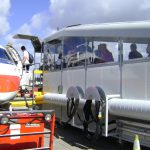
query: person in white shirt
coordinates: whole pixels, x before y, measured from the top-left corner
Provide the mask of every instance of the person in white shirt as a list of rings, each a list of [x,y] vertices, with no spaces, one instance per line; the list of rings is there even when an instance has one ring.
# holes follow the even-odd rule
[[[21,46],[21,50],[23,51],[23,60],[22,58],[23,69],[26,70],[27,74],[29,71],[30,64],[29,61],[29,54],[25,47],[26,46]]]

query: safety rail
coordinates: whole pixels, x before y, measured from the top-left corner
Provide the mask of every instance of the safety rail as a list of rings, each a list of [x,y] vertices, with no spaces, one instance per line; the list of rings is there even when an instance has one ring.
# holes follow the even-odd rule
[[[54,131],[55,125],[55,117],[54,110],[35,110],[31,111],[0,111],[1,116],[0,117],[0,149],[1,149],[9,150],[11,145],[11,150],[20,149],[46,149],[53,150]],[[50,134],[49,145],[49,147],[44,147],[44,134]],[[45,131],[44,133],[45,122],[49,123],[50,131]]]

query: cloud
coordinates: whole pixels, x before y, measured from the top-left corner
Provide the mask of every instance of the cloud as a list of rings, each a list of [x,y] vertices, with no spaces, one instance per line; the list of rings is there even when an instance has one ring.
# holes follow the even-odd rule
[[[11,5],[10,7],[10,0],[0,0],[0,36],[4,35],[5,34],[9,31],[10,27],[8,20],[9,13]]]
[[[8,44],[8,42],[11,42],[15,45],[19,45],[17,44],[23,45],[23,42],[24,44],[26,40],[21,40],[21,41],[17,39],[14,39],[13,36],[17,34],[27,34],[31,35],[32,34],[31,30],[31,26],[29,24],[25,23],[17,30],[13,31],[5,36],[5,40]]]
[[[18,33],[23,34],[31,34],[31,26],[28,24],[27,23],[23,24],[18,30]]]
[[[9,14],[10,6],[10,0],[0,0],[0,15],[5,16],[7,16]]]
[[[8,43],[9,42],[17,43],[18,40],[13,39],[13,35],[18,34],[22,34],[33,35],[37,35],[35,34],[37,31],[37,29],[39,34],[42,30],[43,32],[43,25],[46,21],[43,20],[49,20],[47,19],[46,19],[46,15],[42,13],[38,13],[34,15],[33,16],[29,22],[25,23],[18,29],[14,31],[13,31],[7,35],[6,35],[5,39]],[[46,28],[45,26],[44,29]]]
[[[29,20],[29,22],[24,23],[20,28],[6,35],[5,40],[8,44],[8,42],[12,42],[14,46],[15,47],[19,50],[21,45],[26,45],[27,49],[29,49],[30,52],[33,53],[33,47],[30,40],[26,40],[20,39],[22,40],[16,39],[14,39],[13,36],[17,34],[35,35],[37,35],[38,32],[40,34],[37,36],[40,36],[41,31],[47,31],[47,30],[43,30],[43,26],[46,22],[45,20],[49,20],[45,17],[47,17],[47,15],[41,12],[41,13],[34,14],[31,18],[31,20]],[[44,29],[46,29],[46,27],[44,27]]]
[[[144,0],[142,4],[141,5],[141,10],[150,10],[150,4],[149,0]]]
[[[117,0],[81,0],[49,0],[50,5],[49,6],[49,12],[44,11],[33,15],[30,20],[22,25],[18,30],[11,32],[9,36],[6,38],[10,40],[10,38],[8,38],[11,34],[13,35],[17,33],[27,34],[31,34],[39,36],[41,39],[46,37],[47,36],[48,36],[56,31],[57,27],[62,28],[71,25],[75,24],[96,23],[109,22],[128,21],[145,20],[150,19],[149,13],[150,11],[150,1],[148,0],[121,0],[123,1]],[[9,11],[10,5],[8,2],[6,6],[6,2],[10,1],[8,0],[0,0],[1,1],[5,1],[5,6],[6,7],[0,5],[0,10],[4,17],[0,17],[0,22],[4,22],[0,24],[0,34],[3,34],[7,32],[9,28],[9,24],[7,20],[7,16],[9,15]],[[4,10],[6,11],[1,11]]]
[[[149,13],[150,9],[150,1],[148,0],[121,0],[123,1],[117,0],[92,0],[94,1],[88,0],[60,0],[51,0],[49,8],[51,15],[49,22],[51,28],[55,29],[58,27],[62,28],[63,27],[74,24],[94,23],[107,22],[130,21],[145,20],[150,19]]]
[[[0,16],[0,36],[4,35],[6,32],[7,34],[7,31],[11,28],[9,26],[9,22],[8,22],[6,17],[4,16]]]
[[[46,16],[42,13],[38,13],[34,15],[33,16],[31,20],[31,24],[33,28],[40,29],[43,23],[43,22],[46,18]]]

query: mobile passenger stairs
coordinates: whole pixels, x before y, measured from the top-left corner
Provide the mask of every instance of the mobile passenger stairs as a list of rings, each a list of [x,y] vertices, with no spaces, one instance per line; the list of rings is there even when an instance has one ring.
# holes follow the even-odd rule
[[[23,70],[22,77],[20,85],[20,90],[18,93],[18,97],[13,102],[13,106],[24,106],[28,108],[32,105],[33,109],[37,109],[38,105],[43,103],[42,94],[42,88],[43,84],[42,82],[43,74],[43,70],[38,70],[41,69],[41,64],[42,60],[38,63],[37,64],[35,58],[37,53],[39,53],[41,54],[40,59],[42,59],[42,49],[41,44],[39,41],[38,37],[35,36],[25,35],[18,34],[14,36],[14,38],[21,39],[23,39],[30,40],[34,48],[34,62],[31,64],[30,64],[32,67],[33,68],[32,71],[26,72],[26,70]],[[23,101],[16,102],[18,101],[18,99]],[[21,96],[21,100],[20,98]]]
[[[37,90],[41,89],[42,80],[41,82],[41,79],[39,85],[35,84],[35,80],[37,73],[41,78],[42,74],[42,71],[33,69],[33,74],[31,73],[24,73],[22,76],[22,80],[26,79],[27,83],[30,83],[21,87],[21,93],[14,100],[10,102],[10,105],[9,110],[0,110],[0,149],[10,150],[23,149],[46,149],[53,150],[54,129],[55,125],[55,114],[54,110],[38,110],[36,106],[37,103],[35,101],[35,95],[39,95],[40,92]],[[48,134],[49,139],[48,143],[45,138],[45,134]],[[49,130],[45,130],[45,127],[49,127]],[[34,92],[35,89],[37,89],[35,93]]]

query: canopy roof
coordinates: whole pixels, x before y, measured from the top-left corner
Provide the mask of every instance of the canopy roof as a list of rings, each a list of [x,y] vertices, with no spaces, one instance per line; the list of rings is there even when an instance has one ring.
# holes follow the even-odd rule
[[[131,38],[134,38],[138,40],[139,38],[143,38],[147,39],[150,38],[150,21],[139,21],[135,22],[123,22],[111,23],[95,24],[91,24],[79,25],[68,27],[62,29],[50,36],[44,39],[44,42],[49,42],[62,39],[65,37],[94,37],[92,38],[100,37],[104,39],[109,39],[116,40],[116,41],[120,39],[125,40],[127,40]]]

